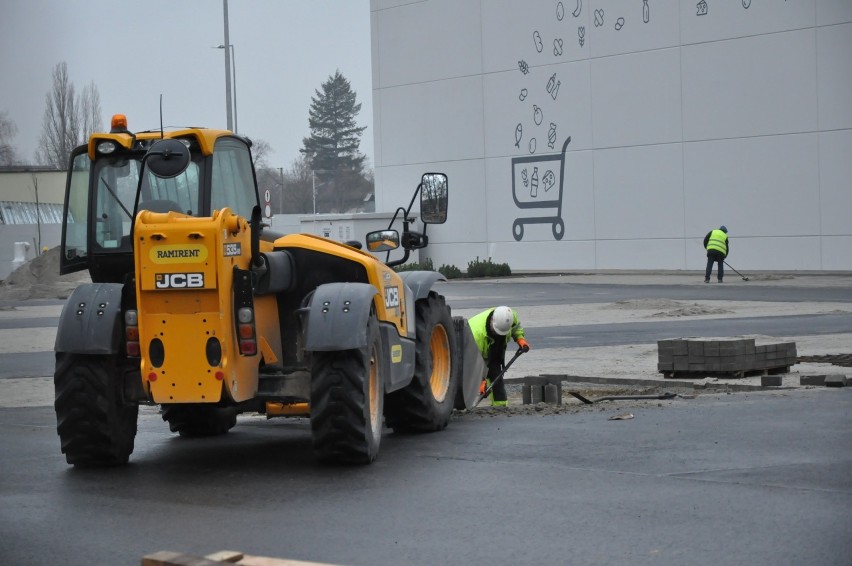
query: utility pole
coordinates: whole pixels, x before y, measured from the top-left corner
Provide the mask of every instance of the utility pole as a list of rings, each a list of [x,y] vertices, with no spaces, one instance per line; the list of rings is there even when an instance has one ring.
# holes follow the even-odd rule
[[[223,0],[224,22],[225,68],[226,96],[226,105],[227,129],[233,131],[232,109],[231,61],[231,52],[228,46],[230,46],[229,33],[228,8],[228,0]]]

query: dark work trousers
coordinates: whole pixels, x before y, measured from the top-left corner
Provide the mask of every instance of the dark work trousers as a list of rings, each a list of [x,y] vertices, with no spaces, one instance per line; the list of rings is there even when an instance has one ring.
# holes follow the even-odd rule
[[[705,280],[709,280],[712,272],[713,264],[717,262],[718,266],[717,279],[721,282],[724,276],[724,262],[725,256],[717,250],[707,250],[707,262],[705,274]]]
[[[493,383],[503,369],[506,349],[506,342],[505,337],[500,336],[492,345],[489,351],[487,379],[489,383]],[[507,401],[506,387],[502,378],[492,388],[493,401]]]

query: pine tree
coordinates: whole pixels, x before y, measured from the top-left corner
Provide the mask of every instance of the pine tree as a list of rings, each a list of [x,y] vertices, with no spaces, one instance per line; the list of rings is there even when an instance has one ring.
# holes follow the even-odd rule
[[[301,152],[309,162],[317,189],[317,200],[322,203],[322,212],[332,211],[343,212],[357,205],[370,190],[369,183],[365,178],[363,171],[365,156],[360,153],[360,138],[366,127],[357,127],[356,118],[362,106],[356,102],[356,94],[351,88],[350,82],[338,71],[321,85],[321,90],[315,90],[309,113],[310,137],[304,138]]]

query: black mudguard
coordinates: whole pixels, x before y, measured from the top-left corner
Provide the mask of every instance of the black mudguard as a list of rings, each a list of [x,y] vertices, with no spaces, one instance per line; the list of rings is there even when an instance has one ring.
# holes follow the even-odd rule
[[[460,316],[453,318],[458,347],[457,358],[454,360],[460,373],[454,407],[459,410],[473,407],[479,396],[479,389],[481,381],[486,378],[487,368],[475,340],[472,332],[466,319]]]
[[[117,353],[121,345],[122,320],[121,303],[123,285],[115,283],[80,284],[73,292],[64,306],[61,314],[54,348],[56,352],[98,355],[105,355]]]
[[[419,300],[427,297],[433,286],[438,281],[446,281],[445,276],[438,272],[434,271],[408,271],[399,273],[400,277],[410,289],[412,291],[414,300]]]
[[[367,345],[367,325],[374,298],[379,292],[372,284],[349,282],[347,283],[332,283],[321,285],[314,291],[308,311],[305,351],[336,351],[362,348]]]

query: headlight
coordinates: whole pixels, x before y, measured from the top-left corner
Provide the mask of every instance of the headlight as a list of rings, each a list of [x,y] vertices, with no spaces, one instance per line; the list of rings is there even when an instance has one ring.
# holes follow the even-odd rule
[[[98,153],[105,154],[110,154],[115,151],[116,147],[115,143],[111,141],[103,141],[98,143],[96,147]]]

